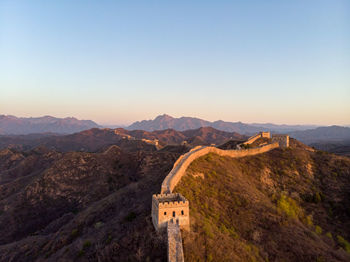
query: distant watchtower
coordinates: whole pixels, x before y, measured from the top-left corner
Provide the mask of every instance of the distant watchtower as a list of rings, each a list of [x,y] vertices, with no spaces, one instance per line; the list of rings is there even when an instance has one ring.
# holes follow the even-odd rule
[[[278,142],[280,147],[282,148],[289,147],[289,135],[279,134],[273,134],[272,137],[272,142]]]
[[[172,193],[168,194],[154,194],[152,197],[152,221],[154,226],[157,231],[162,228],[166,228],[169,221],[176,221],[174,222],[184,229],[189,230],[190,226],[189,209],[189,201],[185,197],[178,193]]]

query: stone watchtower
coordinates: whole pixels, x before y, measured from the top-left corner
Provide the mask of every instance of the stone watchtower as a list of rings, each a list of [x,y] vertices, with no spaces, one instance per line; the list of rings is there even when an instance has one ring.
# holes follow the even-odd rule
[[[185,197],[178,193],[171,193],[167,194],[154,194],[152,197],[152,221],[155,228],[158,232],[159,229],[166,228],[169,221],[174,222],[184,229],[189,230],[190,226],[189,207],[189,201]]]
[[[278,142],[280,147],[282,148],[289,147],[289,135],[281,134],[273,134],[272,137],[272,142]]]

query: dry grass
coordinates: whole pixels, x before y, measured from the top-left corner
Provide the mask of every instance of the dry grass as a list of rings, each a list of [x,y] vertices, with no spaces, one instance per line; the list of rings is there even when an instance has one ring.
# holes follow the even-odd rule
[[[326,259],[323,261],[349,261],[350,257],[345,251],[347,247],[346,242],[350,235],[349,228],[350,214],[345,212],[348,204],[346,196],[349,188],[350,160],[332,155],[323,156],[306,150],[298,145],[291,149],[279,150],[252,157],[236,159],[210,154],[198,159],[192,163],[188,170],[188,174],[181,181],[175,190],[188,198],[190,202],[191,224],[191,233],[184,233],[184,248],[186,261],[317,261],[317,259]],[[334,197],[341,197],[337,204],[332,217],[326,212],[330,202],[334,202]],[[330,241],[329,234],[337,235],[337,232],[344,232],[344,241]],[[305,201],[302,196],[313,196],[318,194],[317,201]],[[192,174],[204,173],[204,179]],[[335,163],[340,161],[344,165],[340,166]],[[336,179],[332,172],[338,173]],[[328,158],[326,167],[324,158]],[[328,237],[322,232],[329,232]],[[328,181],[332,176],[333,182]],[[313,222],[318,225],[313,227]],[[323,184],[327,181],[327,187]]]

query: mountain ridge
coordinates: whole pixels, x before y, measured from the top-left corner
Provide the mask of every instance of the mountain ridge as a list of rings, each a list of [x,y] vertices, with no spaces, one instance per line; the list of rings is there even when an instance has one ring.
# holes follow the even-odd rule
[[[231,139],[241,141],[248,137],[232,132],[228,132],[222,131],[209,127],[202,127],[202,128],[184,131],[182,132],[171,129],[161,130],[151,132],[142,130],[127,130],[122,128],[112,129],[101,129],[95,128],[68,135],[42,134],[36,134],[12,136],[0,136],[0,148],[5,148],[9,147],[20,150],[29,150],[38,146],[42,146],[62,152],[73,151],[95,152],[100,150],[107,146],[116,145],[127,151],[144,150],[151,151],[156,150],[156,147],[161,148],[167,145],[176,145],[185,144],[190,146],[196,144],[209,145],[213,143],[217,144],[221,144]]]
[[[239,121],[235,122],[231,122],[222,120],[217,120],[213,122],[194,117],[182,117],[176,118],[171,116],[167,114],[163,114],[156,117],[152,120],[147,120],[137,121],[126,127],[126,129],[133,130],[140,129],[148,131],[161,130],[171,128],[180,131],[191,129],[195,129],[201,127],[212,127],[223,131],[232,132],[236,132],[242,134],[249,135],[261,131],[284,132],[289,132],[294,131],[312,129],[318,126],[312,125],[288,125],[284,124],[280,125],[269,123],[260,124],[258,123],[249,124]]]
[[[68,134],[82,131],[88,129],[96,127],[100,127],[98,124],[91,120],[79,120],[73,117],[59,118],[53,117],[48,115],[40,117],[31,117],[27,118],[23,117],[18,117],[11,115],[0,115],[0,135],[21,135],[37,133],[49,133],[47,132],[62,134]]]
[[[322,127],[318,127],[318,128],[301,131],[295,131],[290,133],[290,135],[301,141],[305,143],[315,143],[321,141],[335,141],[350,140],[350,128],[342,126],[332,125],[333,126]]]

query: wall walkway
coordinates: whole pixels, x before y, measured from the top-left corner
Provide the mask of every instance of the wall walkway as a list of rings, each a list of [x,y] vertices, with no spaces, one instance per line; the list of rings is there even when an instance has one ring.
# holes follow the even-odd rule
[[[184,255],[183,250],[181,233],[180,228],[178,224],[173,222],[174,221],[169,221],[168,223],[167,230],[168,244],[167,242],[168,250],[168,262],[184,262]]]

